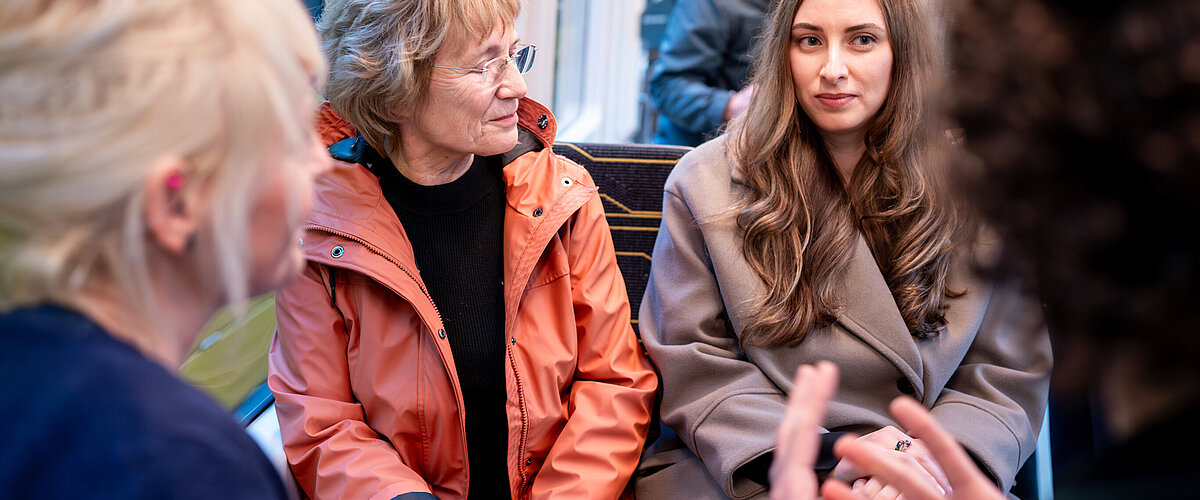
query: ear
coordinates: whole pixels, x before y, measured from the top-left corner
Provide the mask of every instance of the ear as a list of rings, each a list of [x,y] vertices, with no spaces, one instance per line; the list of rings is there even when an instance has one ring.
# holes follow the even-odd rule
[[[152,169],[143,186],[143,215],[148,237],[169,254],[180,255],[187,251],[191,241],[200,224],[198,216],[196,191],[195,186],[189,185],[189,180],[185,174],[187,163],[182,158],[170,157],[159,160]]]

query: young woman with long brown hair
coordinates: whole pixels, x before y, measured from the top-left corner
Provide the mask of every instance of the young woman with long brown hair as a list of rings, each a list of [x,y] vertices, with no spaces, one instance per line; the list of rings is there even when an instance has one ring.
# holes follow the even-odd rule
[[[660,370],[663,383],[662,420],[669,429],[643,460],[637,493],[646,497],[750,497],[766,492],[775,435],[797,365],[830,359],[844,375],[821,428],[825,445],[847,431],[862,435],[861,440],[911,457],[943,488],[949,484],[922,441],[901,432],[886,410],[890,400],[905,393],[923,403],[1003,489],[1011,486],[1018,467],[1032,452],[1046,402],[1051,355],[1037,303],[1019,294],[1015,285],[990,282],[972,272],[974,259],[994,251],[971,223],[960,218],[942,185],[940,168],[952,145],[926,98],[944,73],[939,20],[925,0],[785,0],[770,15],[753,80],[759,89],[747,113],[722,136],[685,156],[667,182],[662,224],[640,317],[643,341]],[[838,463],[826,447],[815,468],[885,498],[896,491],[847,463]]]

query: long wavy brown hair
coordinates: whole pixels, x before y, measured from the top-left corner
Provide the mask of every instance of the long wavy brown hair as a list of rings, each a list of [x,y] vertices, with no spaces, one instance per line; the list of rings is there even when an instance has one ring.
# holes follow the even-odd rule
[[[768,24],[752,79],[759,88],[747,112],[730,126],[730,156],[735,169],[745,178],[749,195],[735,208],[737,225],[744,233],[743,249],[749,264],[766,285],[767,293],[740,335],[744,343],[755,345],[798,344],[810,330],[832,324],[840,307],[834,288],[850,261],[859,231],[863,234],[914,338],[935,336],[945,326],[945,297],[954,295],[946,286],[951,250],[961,241],[965,228],[943,197],[940,172],[949,146],[945,127],[926,96],[940,87],[945,70],[941,22],[925,0],[879,0],[893,52],[893,67],[886,101],[866,131],[866,150],[846,185],[841,181],[818,129],[798,105],[790,68],[791,26],[801,0],[783,0],[768,15]]]

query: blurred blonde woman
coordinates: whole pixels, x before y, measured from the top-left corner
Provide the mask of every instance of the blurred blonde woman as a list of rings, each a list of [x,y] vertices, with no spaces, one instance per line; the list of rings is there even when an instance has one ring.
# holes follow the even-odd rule
[[[829,452],[836,436],[851,432],[881,451],[915,457],[928,480],[948,489],[947,477],[922,440],[902,431],[887,411],[888,402],[902,394],[919,400],[967,449],[997,485],[1009,489],[1022,462],[1031,454],[1046,404],[1051,353],[1038,305],[1010,285],[986,279],[971,270],[975,257],[993,251],[954,208],[939,164],[951,145],[927,98],[944,70],[937,17],[926,0],[784,0],[769,15],[761,52],[754,70],[755,95],[747,112],[725,134],[684,156],[667,181],[663,217],[640,319],[643,342],[663,376],[662,421],[671,429],[641,464],[637,492],[641,498],[746,498],[767,493],[776,435],[797,366],[828,359],[844,374],[819,430],[824,448],[813,469],[883,497],[895,496],[895,489]]]
[[[299,223],[311,204],[312,179],[327,165],[312,128],[314,84],[321,82],[325,68],[310,19],[294,0],[63,0],[59,1],[7,0],[0,4],[0,259],[0,407],[8,430],[0,454],[0,498],[280,498],[284,485],[257,446],[220,407],[174,374],[206,319],[221,306],[277,287],[299,270],[302,260],[298,246]]]

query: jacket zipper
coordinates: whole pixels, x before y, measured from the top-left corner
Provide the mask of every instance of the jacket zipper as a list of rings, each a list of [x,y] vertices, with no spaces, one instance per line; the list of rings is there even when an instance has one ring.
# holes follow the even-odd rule
[[[406,274],[418,287],[433,307],[439,323],[444,323],[437,305],[433,300],[421,281],[418,279],[399,262],[383,252],[376,250],[373,245],[360,238],[350,234],[323,226],[309,225],[305,229],[319,231],[328,233],[354,241],[362,245],[370,251],[385,258]]]
[[[521,411],[521,429],[520,440],[518,450],[518,460],[517,467],[520,473],[521,480],[521,484],[517,494],[518,498],[522,497],[524,492],[527,488],[528,478],[525,462],[528,420],[526,404],[523,392],[523,388],[512,348],[511,342],[506,349],[513,372],[517,387],[519,407]]]
[[[518,450],[518,461],[517,465],[520,473],[521,481],[521,486],[517,492],[517,497],[521,498],[531,485],[529,484],[528,479],[526,461],[526,451],[528,427],[528,417],[525,399],[523,389],[512,346],[515,342],[515,335],[506,349],[516,382],[518,395],[518,401],[521,412],[521,421],[522,425],[519,445]]]
[[[399,262],[386,254],[378,250],[370,243],[356,236],[337,230],[323,226],[309,225],[305,229],[325,232],[357,242],[370,251],[385,258],[406,274],[418,287],[433,307],[439,323],[444,323],[440,311],[421,281],[418,279]],[[524,399],[520,384],[518,382],[518,391],[520,404],[522,411],[522,436],[520,450],[524,449],[526,421]],[[468,452],[465,448],[465,435],[463,436],[464,448],[462,452],[465,458]],[[521,472],[523,489],[525,481],[525,472],[523,468]],[[459,407],[459,415],[465,415],[465,408]],[[509,348],[510,362],[513,358]],[[459,388],[459,398],[461,398],[461,388]],[[514,375],[515,373],[515,361],[514,363]]]
[[[528,482],[527,467],[525,461],[528,429],[528,415],[523,388],[511,342],[506,348],[510,364],[512,368],[517,387],[519,408],[521,412],[521,431],[518,449],[518,461],[517,466],[520,474],[521,484],[517,493],[518,497],[522,496],[529,486]],[[370,251],[383,257],[395,265],[417,284],[419,288],[433,306],[437,315],[439,322],[443,322],[440,311],[421,281],[419,280],[400,263],[359,237],[335,229],[309,224],[306,229],[321,231],[336,235],[356,242],[362,245]],[[460,414],[465,414],[464,409],[460,408]],[[464,450],[464,456],[468,453]]]

